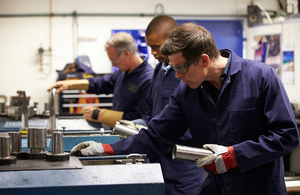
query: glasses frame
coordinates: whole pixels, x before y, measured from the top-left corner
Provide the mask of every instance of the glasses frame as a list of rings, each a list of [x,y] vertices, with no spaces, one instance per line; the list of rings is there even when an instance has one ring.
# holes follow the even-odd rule
[[[193,59],[189,60],[184,63],[184,65],[172,65],[172,64],[170,61],[169,64],[173,70],[177,71],[179,73],[184,74],[188,72],[189,68],[195,61],[196,60]]]
[[[119,53],[116,58],[112,59],[110,59],[111,63],[114,64],[114,63],[117,59],[124,51],[123,51],[119,52]]]

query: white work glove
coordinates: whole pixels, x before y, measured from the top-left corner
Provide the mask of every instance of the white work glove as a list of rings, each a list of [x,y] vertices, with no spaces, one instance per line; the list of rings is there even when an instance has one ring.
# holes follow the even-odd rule
[[[226,147],[220,145],[214,144],[207,144],[203,145],[203,148],[208,149],[214,152],[214,154],[209,155],[196,160],[196,166],[198,167],[202,167],[211,171],[215,174],[218,174],[227,172],[230,168],[234,168],[238,166],[235,155],[234,150],[232,146]]]
[[[124,120],[120,120],[120,124],[122,124],[130,126],[136,128],[137,130],[141,130],[143,128],[147,129],[149,127],[146,127],[142,125],[138,124],[134,124],[132,121]]]
[[[70,153],[72,155],[78,154],[80,151],[81,155],[88,156],[99,155],[97,156],[106,155],[104,152],[103,145],[100,143],[99,143],[92,141],[88,141],[80,143],[73,147]]]

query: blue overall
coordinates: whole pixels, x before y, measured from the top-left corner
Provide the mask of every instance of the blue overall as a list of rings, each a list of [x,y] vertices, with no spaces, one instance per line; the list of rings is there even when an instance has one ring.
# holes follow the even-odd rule
[[[151,163],[160,163],[161,165],[163,175],[165,184],[165,195],[195,194],[204,180],[205,172],[203,168],[197,168],[194,162],[191,161],[175,160],[172,159],[172,152],[173,146],[165,150],[162,155],[149,159]],[[163,64],[162,63],[158,63],[155,68],[152,80],[152,84],[147,97],[147,104],[152,108],[144,115],[142,119],[147,123],[155,116],[160,113],[163,109],[169,102],[169,98],[173,93],[177,87],[180,82],[180,79],[176,79],[174,70],[170,68],[165,70],[162,68]],[[184,145],[195,146],[189,129],[177,143],[177,144]]]
[[[149,110],[149,107],[146,103],[146,97],[150,87],[153,74],[153,69],[151,65],[145,59],[142,64],[141,64],[129,74],[123,72],[119,70],[110,75],[103,76],[100,78],[88,78],[89,82],[89,88],[87,93],[104,94],[113,94],[113,103],[112,110],[119,111],[123,111],[124,113],[122,118],[126,120],[131,120],[139,118]]]
[[[197,89],[192,89],[187,85],[181,82],[169,100],[168,104],[161,113],[153,118],[148,124],[149,128],[141,130],[138,134],[111,144],[115,154],[122,154],[134,152],[145,153],[151,158],[156,157],[173,144],[184,134],[189,127],[196,146],[201,148],[205,144],[217,144],[225,146],[233,146],[238,164],[237,168],[230,169],[226,173],[215,175],[211,171],[197,194],[222,195],[275,195],[287,194],[284,179],[283,155],[288,153],[299,145],[299,137],[294,114],[284,87],[276,71],[271,67],[265,64],[241,58],[228,49],[231,54],[231,65],[227,76],[221,88],[219,96],[215,102],[211,95],[211,84],[205,81]]]

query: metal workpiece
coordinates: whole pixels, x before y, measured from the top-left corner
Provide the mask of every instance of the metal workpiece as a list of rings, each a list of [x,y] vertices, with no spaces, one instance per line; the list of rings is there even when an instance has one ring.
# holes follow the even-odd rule
[[[8,136],[1,136],[0,139],[0,166],[7,165],[17,164],[16,163],[16,157],[10,155],[10,137]]]
[[[42,114],[44,116],[49,116],[50,115],[49,104],[50,103],[44,103],[44,110]]]
[[[135,153],[133,153],[128,155],[127,154],[126,159],[120,159],[116,160],[116,163],[123,164],[141,164],[145,162],[143,158],[142,159],[142,155]]]
[[[45,128],[28,128],[27,139],[28,148],[30,148],[30,152],[28,154],[28,159],[45,159],[46,157],[46,153],[44,150],[45,147],[47,147],[47,129]]]
[[[27,96],[25,91],[17,91],[18,95],[19,96],[11,96],[10,99],[10,104],[11,105],[7,106],[6,112],[7,116],[8,116],[14,120],[22,120],[22,128],[27,128],[28,126],[28,118],[37,114],[36,111],[35,107],[31,106],[29,106],[30,97]]]
[[[18,93],[21,98],[22,96],[22,115],[21,113],[22,126],[23,130],[24,128],[28,128],[28,104],[26,96],[26,92],[24,91],[17,91],[17,93]]]
[[[179,145],[175,144],[177,145],[174,145],[172,153],[172,158],[175,159],[180,159],[185,160],[194,161],[200,158],[213,154],[214,153],[210,150],[202,148],[191,147]]]
[[[50,112],[49,119],[49,131],[51,132],[56,130],[56,123],[55,106],[55,98],[56,88],[54,88],[50,90],[49,95],[49,108]]]
[[[59,154],[64,153],[63,138],[63,134],[61,132],[55,131],[57,132],[53,132],[52,135],[52,148],[51,153],[55,154]]]
[[[115,127],[113,129],[113,133],[118,133],[128,136],[132,136],[139,133],[139,131],[134,127],[128,125],[122,124],[121,124],[118,122],[116,122]]]
[[[5,158],[10,156],[9,143],[10,143],[9,136],[1,136],[0,139],[0,148],[1,146],[0,154],[0,158]]]
[[[52,148],[51,153],[47,153],[46,156],[46,160],[49,161],[66,161],[70,159],[70,154],[65,152],[64,153],[63,136],[62,132],[57,131],[53,131],[55,132],[52,132]]]
[[[21,132],[9,132],[8,135],[9,133],[10,141],[10,147],[9,145],[11,155],[16,156],[18,157],[21,151]]]

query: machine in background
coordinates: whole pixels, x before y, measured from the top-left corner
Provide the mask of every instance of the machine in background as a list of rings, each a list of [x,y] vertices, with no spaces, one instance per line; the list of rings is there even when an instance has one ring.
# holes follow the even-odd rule
[[[93,193],[102,194],[126,194],[130,195],[145,194],[164,194],[164,182],[160,165],[155,163],[147,163],[147,158],[145,154],[134,154],[126,155],[78,157],[70,156],[69,153],[74,146],[84,141],[94,141],[106,144],[112,143],[119,140],[119,135],[112,135],[112,130],[106,128],[99,123],[90,123],[81,118],[69,119],[58,119],[55,115],[54,110],[50,109],[48,118],[32,118],[28,119],[28,109],[24,109],[28,104],[25,92],[20,91],[20,97],[22,104],[21,121],[1,121],[0,130],[0,172],[1,176],[0,189],[0,194],[62,194],[66,193],[79,194]],[[49,108],[53,108],[55,91],[51,90],[49,94]],[[11,159],[8,164],[5,159]]]

